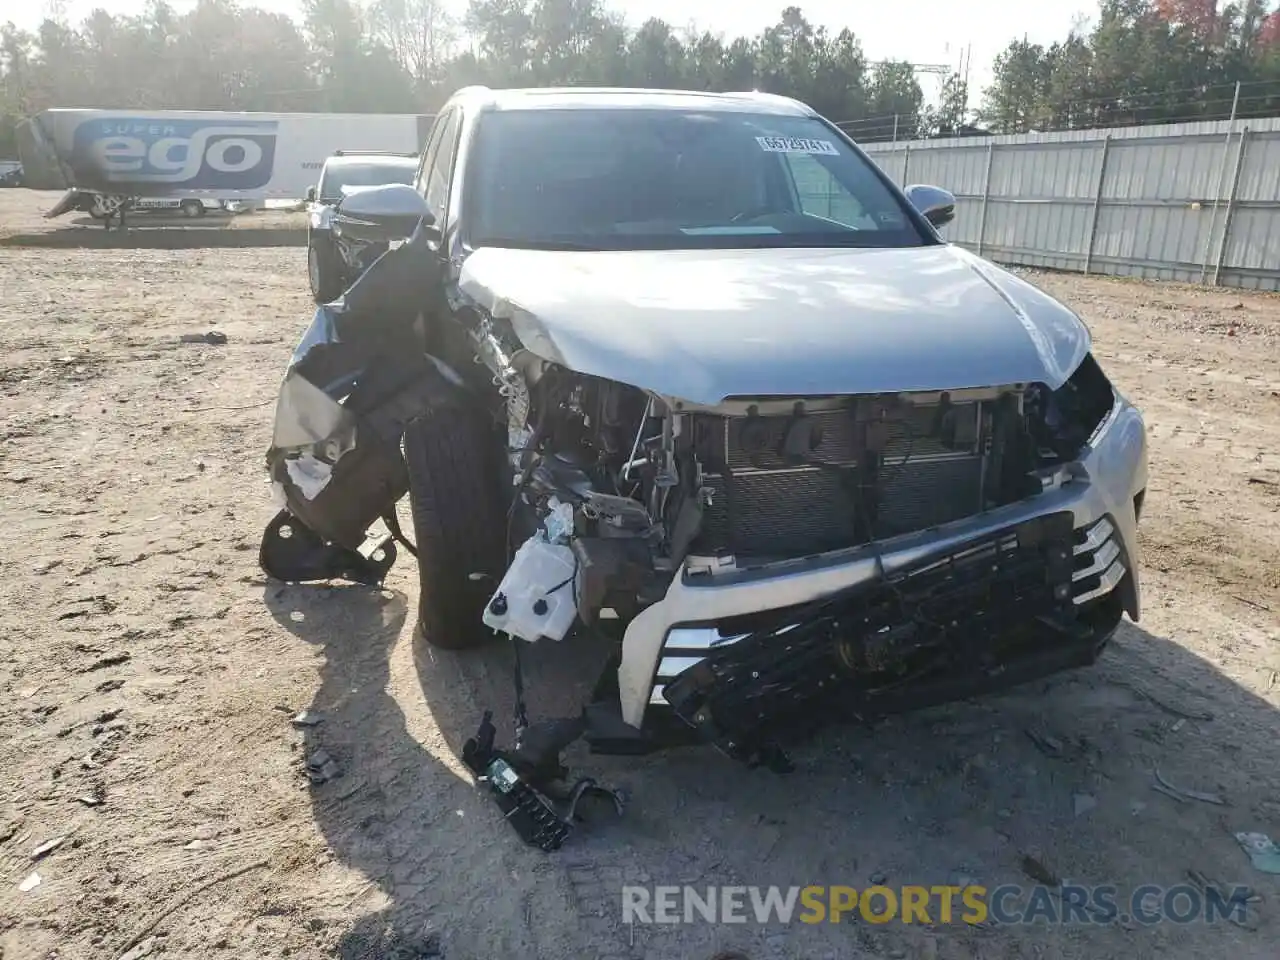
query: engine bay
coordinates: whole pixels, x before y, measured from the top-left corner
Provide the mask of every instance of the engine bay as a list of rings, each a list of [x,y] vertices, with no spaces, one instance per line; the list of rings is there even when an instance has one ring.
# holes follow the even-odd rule
[[[677,571],[695,577],[754,568],[866,545],[949,523],[1035,495],[1043,489],[1046,473],[1077,456],[1111,411],[1115,394],[1091,357],[1057,391],[1035,383],[945,391],[813,397],[741,397],[706,407],[569,370],[522,349],[503,323],[484,318],[471,329],[475,358],[492,376],[495,421],[505,425],[512,486],[508,540],[509,567],[484,613],[485,624],[528,640],[564,637],[578,618],[588,625],[602,614],[626,621],[661,596]]]

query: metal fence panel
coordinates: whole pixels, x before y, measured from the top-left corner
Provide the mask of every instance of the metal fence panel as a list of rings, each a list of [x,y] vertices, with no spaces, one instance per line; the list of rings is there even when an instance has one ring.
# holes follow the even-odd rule
[[[864,149],[898,184],[935,183],[957,195],[957,219],[943,231],[949,239],[998,262],[1280,291],[1280,118],[1231,122],[1227,121],[864,145]]]

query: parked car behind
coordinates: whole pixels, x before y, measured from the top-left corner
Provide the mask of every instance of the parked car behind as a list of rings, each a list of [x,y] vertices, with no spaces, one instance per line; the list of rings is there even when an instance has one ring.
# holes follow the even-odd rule
[[[340,151],[326,160],[317,185],[309,190],[308,273],[312,293],[317,303],[329,302],[339,296],[387,247],[387,243],[343,236],[341,224],[335,222],[335,213],[346,195],[361,188],[389,184],[412,184],[417,171],[417,157],[412,154],[377,153]]]

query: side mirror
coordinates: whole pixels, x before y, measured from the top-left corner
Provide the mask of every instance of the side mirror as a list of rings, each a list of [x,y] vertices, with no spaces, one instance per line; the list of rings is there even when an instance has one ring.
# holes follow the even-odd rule
[[[305,200],[309,202],[314,202],[317,197],[317,187],[313,185],[307,188],[305,195]]]
[[[951,222],[955,216],[955,197],[951,192],[932,185],[917,184],[907,186],[904,192],[911,203],[935,228],[939,228]]]
[[[434,225],[434,218],[423,196],[411,186],[404,184],[387,184],[353,189],[346,193],[336,209],[333,223],[335,231],[359,240],[388,242],[407,239],[414,234],[420,224]]]

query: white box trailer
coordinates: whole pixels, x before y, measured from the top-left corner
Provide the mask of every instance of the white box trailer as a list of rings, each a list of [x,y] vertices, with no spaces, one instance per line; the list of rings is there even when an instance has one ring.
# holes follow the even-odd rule
[[[113,198],[190,197],[212,200],[301,200],[314,183],[326,158],[340,149],[416,153],[423,148],[434,116],[413,114],[281,114],[247,112],[50,109],[25,120],[18,127],[18,144],[27,187],[34,189],[61,189]],[[73,209],[77,204],[64,202],[58,212]]]

